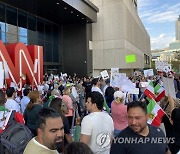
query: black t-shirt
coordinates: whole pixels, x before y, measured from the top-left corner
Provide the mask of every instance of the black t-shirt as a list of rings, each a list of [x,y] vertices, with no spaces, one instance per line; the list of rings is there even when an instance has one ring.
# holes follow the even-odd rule
[[[133,131],[132,129],[128,127],[120,133],[118,137],[114,139],[111,148],[111,154],[165,154],[168,148],[167,149],[167,144],[163,142],[166,142],[166,139],[162,130],[158,128],[151,125],[148,125],[149,129],[149,134],[146,136],[142,136],[134,132]]]
[[[88,97],[91,92],[92,84],[91,82],[84,82],[83,85],[85,88],[86,96]]]
[[[62,96],[63,94],[64,86],[62,85],[61,84],[58,88],[58,91],[59,89]]]

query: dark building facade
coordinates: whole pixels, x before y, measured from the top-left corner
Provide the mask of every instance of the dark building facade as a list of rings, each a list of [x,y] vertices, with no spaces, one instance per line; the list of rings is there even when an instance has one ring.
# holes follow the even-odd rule
[[[0,0],[0,38],[5,44],[10,43],[20,42],[24,43],[28,45],[39,45],[43,46],[44,50],[44,72],[53,73],[65,72],[69,74],[77,73],[80,76],[90,75],[92,72],[92,51],[89,47],[89,41],[92,41],[92,23],[97,21],[97,16],[98,8],[89,1],[87,0],[50,0],[52,1],[44,0]]]

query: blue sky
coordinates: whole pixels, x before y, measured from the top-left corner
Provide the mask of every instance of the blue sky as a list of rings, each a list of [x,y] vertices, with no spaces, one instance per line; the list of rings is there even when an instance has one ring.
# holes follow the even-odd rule
[[[180,1],[178,0],[137,0],[138,2],[138,13],[146,29],[150,36],[151,40],[151,49],[162,49],[168,47],[168,44],[171,42],[175,41],[175,22],[179,16],[180,14]]]

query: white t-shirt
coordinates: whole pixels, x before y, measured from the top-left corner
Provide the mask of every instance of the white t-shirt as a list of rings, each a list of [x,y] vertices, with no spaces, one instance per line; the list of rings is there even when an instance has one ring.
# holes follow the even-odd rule
[[[96,91],[102,94],[103,96],[103,93],[100,88],[96,87],[98,86],[94,86],[91,88],[91,92]]]
[[[96,154],[109,154],[110,152],[110,143],[111,139],[113,136],[114,126],[112,118],[106,113],[104,112],[93,112],[83,118],[81,125],[81,134],[90,135],[91,137],[89,144],[88,144],[92,151]]]
[[[15,100],[11,99],[7,99],[6,103],[5,104],[5,108],[9,109],[10,110],[15,110],[16,112],[20,112],[20,106],[19,105]]]

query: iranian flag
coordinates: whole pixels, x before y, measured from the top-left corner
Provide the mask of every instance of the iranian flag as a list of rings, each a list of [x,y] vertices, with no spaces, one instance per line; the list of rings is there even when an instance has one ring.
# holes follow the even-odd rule
[[[165,90],[163,86],[162,87],[159,83],[155,86],[154,91],[156,95],[156,99],[155,97],[156,102],[159,102],[165,95]]]
[[[24,80],[26,80],[26,76],[22,73],[21,78]]]
[[[151,80],[148,86],[144,91],[144,93],[148,98],[155,99],[154,90],[154,85],[152,81]]]
[[[147,123],[151,124],[158,127],[160,126],[162,118],[165,114],[164,110],[157,104],[155,100],[147,98],[147,99],[149,102],[149,104],[147,106],[147,111],[149,115],[149,118]]]

